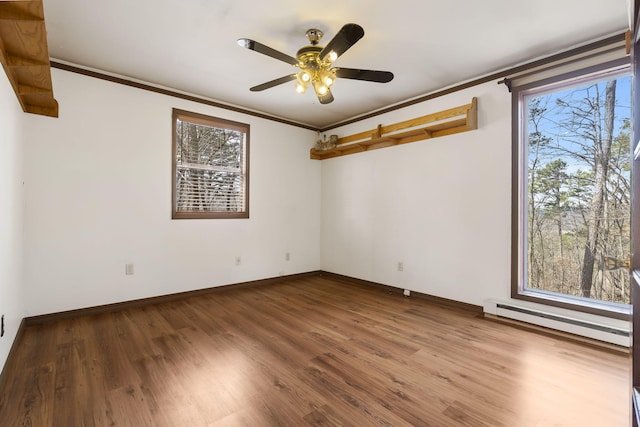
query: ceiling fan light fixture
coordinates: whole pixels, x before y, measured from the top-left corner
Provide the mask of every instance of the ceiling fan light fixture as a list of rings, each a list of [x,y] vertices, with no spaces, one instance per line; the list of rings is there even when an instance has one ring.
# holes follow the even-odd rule
[[[300,93],[301,94],[305,93],[312,79],[312,78],[309,72],[305,70],[301,70],[303,71],[298,72],[296,78],[297,82],[295,88],[296,86],[296,92]]]
[[[309,40],[311,44],[311,45],[316,46],[322,38],[324,34],[321,30],[317,29],[309,29],[306,33],[306,35]]]
[[[316,78],[313,82],[314,89],[317,95],[322,97],[328,93],[329,89],[326,85]]]
[[[329,88],[335,83],[336,78],[336,74],[334,69],[330,69],[328,70],[324,70],[321,72],[319,76],[321,83]]]
[[[311,44],[298,49],[295,57],[286,54],[250,39],[238,39],[237,43],[241,46],[297,67],[299,71],[250,88],[251,92],[258,92],[294,80],[296,81],[295,88],[298,93],[305,93],[311,84],[321,104],[328,104],[334,101],[331,89],[337,78],[343,78],[382,83],[386,83],[392,80],[393,76],[392,72],[361,69],[343,68],[332,68],[332,64],[336,60],[364,36],[364,30],[358,24],[350,23],[343,26],[325,47],[320,46],[319,43],[323,35],[322,31],[317,29],[309,29],[306,34]]]

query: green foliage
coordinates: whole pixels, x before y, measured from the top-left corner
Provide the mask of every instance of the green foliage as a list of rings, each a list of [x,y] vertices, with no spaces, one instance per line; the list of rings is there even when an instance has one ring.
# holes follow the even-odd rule
[[[544,213],[551,215],[560,215],[565,208],[568,197],[566,186],[568,182],[569,176],[567,172],[567,163],[561,159],[557,159],[543,165],[538,172],[536,181],[531,187],[530,191],[539,196],[541,206]]]

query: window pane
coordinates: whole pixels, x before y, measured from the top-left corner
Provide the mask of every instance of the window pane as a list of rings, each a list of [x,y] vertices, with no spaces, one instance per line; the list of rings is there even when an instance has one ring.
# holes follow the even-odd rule
[[[603,75],[598,80],[576,82],[524,93],[524,141],[522,167],[523,173],[522,210],[526,218],[521,225],[522,240],[523,289],[613,303],[628,304],[630,300],[628,265],[630,253],[630,109],[631,81],[629,75]]]
[[[174,217],[194,218],[199,217],[247,217],[247,154],[247,140],[248,126],[244,129],[236,123],[222,121],[218,119],[197,115],[191,118],[187,112],[174,112]],[[230,215],[237,212],[244,215]]]

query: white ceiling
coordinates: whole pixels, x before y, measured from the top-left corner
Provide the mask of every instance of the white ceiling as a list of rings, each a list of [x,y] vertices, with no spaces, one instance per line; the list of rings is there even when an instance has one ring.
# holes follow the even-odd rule
[[[393,1],[343,0],[304,1],[296,0],[108,0],[44,0],[49,52],[52,59],[123,76],[320,128],[503,69],[625,31],[628,27],[628,0],[397,0]],[[336,61],[336,66],[391,71],[395,74],[394,80],[386,84],[339,79],[332,89],[335,102],[321,106],[311,90],[302,95],[295,93],[293,81],[262,92],[250,92],[249,87],[296,72],[291,65],[243,48],[236,44],[237,38],[250,38],[292,56],[301,47],[308,44],[305,33],[308,28],[318,28],[326,34],[320,44],[326,44],[345,23],[359,23],[365,29],[365,36]]]

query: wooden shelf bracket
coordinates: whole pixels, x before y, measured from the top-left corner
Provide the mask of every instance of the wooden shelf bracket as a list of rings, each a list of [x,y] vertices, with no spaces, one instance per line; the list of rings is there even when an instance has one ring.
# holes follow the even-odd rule
[[[477,98],[473,96],[471,103],[401,122],[385,126],[378,125],[376,129],[338,138],[335,148],[323,149],[312,148],[310,152],[310,158],[320,160],[413,142],[477,129]]]

